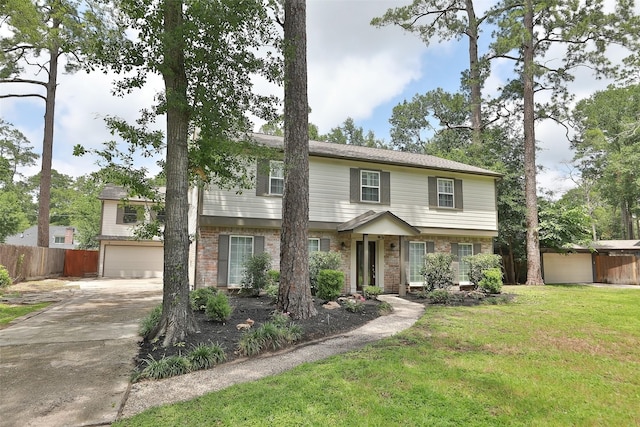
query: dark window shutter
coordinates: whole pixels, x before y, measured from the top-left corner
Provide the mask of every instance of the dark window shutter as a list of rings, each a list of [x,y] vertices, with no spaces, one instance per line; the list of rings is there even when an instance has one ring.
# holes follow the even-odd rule
[[[320,241],[320,251],[327,252],[330,250],[330,239],[328,238],[321,238]]]
[[[436,207],[438,206],[437,183],[437,178],[435,177],[428,177],[428,191],[429,207]]]
[[[360,202],[361,195],[360,194],[360,170],[357,168],[350,168],[350,202]]]
[[[473,246],[473,255],[480,254],[482,252],[481,245],[480,243],[474,243]]]
[[[381,204],[386,205],[390,205],[390,172],[386,172],[382,171],[381,174]]]
[[[434,253],[435,251],[435,246],[434,242],[432,242],[428,241],[427,243],[426,241],[426,253]]]
[[[404,239],[402,243],[402,257],[404,261],[408,266],[409,258],[409,240]]]
[[[265,237],[263,236],[254,236],[253,239],[253,254],[255,255],[260,254],[264,252],[265,244]]]
[[[454,261],[458,261],[458,244],[456,243],[451,243],[451,253],[452,253],[454,257]]]
[[[463,197],[462,180],[458,179],[454,179],[454,207],[457,209],[463,209]]]
[[[116,220],[116,224],[123,224],[124,222],[124,206],[120,205],[118,205],[117,209]]]
[[[260,196],[269,194],[269,182],[270,164],[269,160],[262,159],[257,161],[256,182],[256,195]]]
[[[228,273],[229,251],[229,235],[219,235],[218,248],[218,269],[217,286],[227,286]]]

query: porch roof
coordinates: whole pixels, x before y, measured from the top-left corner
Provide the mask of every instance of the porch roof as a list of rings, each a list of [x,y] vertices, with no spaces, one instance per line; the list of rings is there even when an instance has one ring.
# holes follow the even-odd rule
[[[377,212],[370,210],[344,223],[340,224],[337,228],[337,232],[349,232],[365,234],[392,235],[414,236],[420,234],[420,230],[400,218],[389,211],[385,211]]]

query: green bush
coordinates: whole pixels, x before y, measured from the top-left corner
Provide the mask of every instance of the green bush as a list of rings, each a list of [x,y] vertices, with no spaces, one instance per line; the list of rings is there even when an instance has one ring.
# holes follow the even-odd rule
[[[494,268],[500,268],[501,264],[501,260],[500,256],[492,254],[488,254],[480,254],[464,257],[464,259],[469,265],[470,270],[469,275],[469,281],[477,287],[483,278],[483,271]]]
[[[262,253],[251,256],[244,262],[244,272],[241,281],[241,293],[250,296],[258,296],[261,290],[267,286],[269,282],[269,277],[268,273],[271,268],[271,255],[267,252],[262,252]]]
[[[339,270],[341,265],[341,256],[339,252],[316,251],[311,254],[309,260],[309,269],[311,289],[314,294],[317,290],[317,279],[318,275],[321,270]]]
[[[427,293],[427,298],[431,303],[438,304],[447,304],[451,299],[451,294],[447,290],[443,289],[437,289]]]
[[[454,256],[449,253],[430,253],[425,255],[425,265],[422,270],[425,281],[424,282],[424,291],[429,292],[435,289],[447,289],[453,285],[454,273],[452,267]]]
[[[214,295],[218,292],[216,288],[210,287],[206,287],[192,290],[189,295],[190,299],[190,303],[192,310],[197,311],[204,311],[206,307],[206,303],[209,297]]]
[[[382,293],[382,289],[380,287],[374,286],[366,286],[363,291],[364,297],[367,299],[375,299]]]
[[[365,308],[364,304],[360,301],[352,300],[353,299],[348,299],[344,301],[344,306],[347,311],[354,313],[361,313],[363,312]]]
[[[201,343],[193,348],[191,352],[187,356],[187,358],[191,364],[191,369],[196,370],[207,369],[225,360],[227,358],[223,348],[218,344],[211,344],[209,345]]]
[[[389,303],[385,301],[382,301],[378,306],[378,311],[380,315],[386,315],[390,314],[394,311],[393,306]]]
[[[267,272],[268,280],[269,284],[275,284],[277,285],[280,281],[280,271],[271,269]]]
[[[161,304],[156,305],[147,316],[143,318],[139,327],[139,334],[143,337],[147,337],[150,332],[157,326],[161,318],[162,314],[162,302]]]
[[[478,287],[484,292],[490,294],[500,294],[503,283],[502,278],[502,273],[501,269],[497,268],[491,268],[483,271],[483,278],[479,282]]]
[[[9,287],[12,283],[11,277],[9,275],[8,271],[5,266],[1,265],[0,266],[0,288]]]
[[[209,320],[221,322],[226,322],[229,318],[233,310],[234,309],[230,306],[228,298],[226,294],[219,292],[214,295],[209,297],[206,304],[205,313]]]
[[[321,299],[327,301],[331,301],[340,296],[344,287],[344,273],[340,271],[327,269],[323,270],[320,270],[317,276],[317,288],[316,295]]]
[[[263,324],[258,328],[245,332],[240,340],[238,344],[238,353],[245,356],[252,356],[269,349],[276,350],[287,346],[298,340],[302,337],[302,330],[300,326],[290,322],[289,316],[282,313],[275,312],[272,316],[272,320]]]

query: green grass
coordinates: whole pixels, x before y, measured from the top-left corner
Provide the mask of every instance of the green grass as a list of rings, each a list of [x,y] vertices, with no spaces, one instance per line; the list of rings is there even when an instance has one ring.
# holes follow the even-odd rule
[[[49,303],[41,303],[30,305],[9,305],[0,303],[0,325],[8,324],[10,322],[15,319],[35,311],[41,310],[51,304]]]
[[[403,333],[360,351],[301,366],[284,374],[229,388],[188,402],[157,408],[116,424],[120,426],[314,426],[337,425],[362,426],[634,426],[640,423],[640,291],[576,286],[547,286],[543,287],[504,287],[503,292],[518,293],[512,304],[469,307],[431,307],[415,326]]]

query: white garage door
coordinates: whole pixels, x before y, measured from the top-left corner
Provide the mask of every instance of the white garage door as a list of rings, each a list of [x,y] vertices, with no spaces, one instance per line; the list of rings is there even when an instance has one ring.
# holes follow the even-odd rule
[[[163,248],[160,246],[137,246],[115,245],[106,245],[105,249],[103,275],[105,277],[128,278],[162,278],[163,272]]]
[[[586,253],[556,254],[558,253],[543,253],[544,279],[546,283],[593,283],[592,257],[591,254]]]

